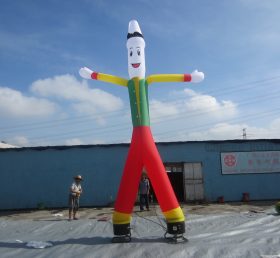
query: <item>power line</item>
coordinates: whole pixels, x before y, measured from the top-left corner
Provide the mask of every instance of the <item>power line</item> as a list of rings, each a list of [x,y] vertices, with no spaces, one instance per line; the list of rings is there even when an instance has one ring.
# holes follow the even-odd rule
[[[86,119],[86,121],[91,118],[95,118],[98,116],[102,116],[106,118],[113,116],[114,116],[114,113],[120,113],[128,109],[128,107],[124,107],[124,108],[118,110],[102,112],[92,115],[86,115],[67,118],[60,119],[56,119],[51,121],[39,122],[34,122],[21,124],[14,126],[8,126],[0,127],[1,132],[2,131],[9,130],[14,130],[18,128],[26,127],[34,125],[39,125],[39,129],[40,128],[46,127],[41,125],[46,125],[50,127],[55,126],[55,123],[59,122],[59,123],[63,122],[68,123],[78,122],[80,120]],[[238,89],[242,87],[242,91],[257,87],[256,86],[256,84],[261,84],[265,82],[270,82],[274,80],[280,79],[280,76],[276,76],[270,78],[258,80],[251,82],[241,84],[235,87],[224,88],[219,92],[213,91],[203,92],[199,94],[207,94],[216,93],[214,97],[220,96],[225,92],[230,93],[237,92],[241,91]],[[186,98],[185,96],[181,98],[176,98],[176,101],[164,100],[159,101],[164,103],[167,102],[171,104],[181,103],[180,99],[184,101]],[[246,87],[244,89],[244,86],[248,86]]]
[[[100,132],[99,134],[94,133],[92,129],[87,130],[79,131],[74,132],[57,134],[53,135],[47,135],[40,137],[31,137],[30,140],[41,139],[57,139],[55,138],[64,139],[69,137],[67,135],[75,133],[73,137],[75,137],[94,136],[95,137],[104,135],[104,132]],[[280,113],[280,108],[276,109],[274,109],[266,112],[250,114],[239,117],[239,118],[227,120],[227,119],[220,121],[220,123],[229,121],[232,122],[238,122],[254,120],[258,120],[259,118],[266,117]],[[182,132],[186,130],[193,129],[203,129],[213,125],[217,122],[211,122],[198,126],[184,127],[183,129],[178,132]],[[154,134],[156,138],[160,135],[172,134],[179,131],[175,130],[170,130],[168,131]],[[110,133],[110,135],[114,134],[119,131],[123,131],[123,128],[119,128],[118,130],[111,130],[111,132],[109,127],[105,134],[106,137],[106,133]],[[129,127],[125,128],[129,130]]]
[[[112,132],[117,131],[121,131],[129,128],[129,126],[123,126],[123,124],[116,124],[107,129],[101,128],[98,130],[102,131],[98,134],[101,135],[105,133],[108,133],[112,134]],[[247,97],[244,102],[245,103],[241,103],[241,105],[251,104],[257,102],[261,102],[258,100],[271,99],[279,96],[274,93],[278,93],[278,91],[274,91],[276,92],[271,92],[265,96],[259,96],[259,99],[254,98],[254,100],[249,102]],[[29,139],[41,139],[51,137],[51,138],[55,137],[60,137],[64,135],[75,134],[82,132],[82,135],[84,135],[85,130],[82,131],[78,130],[80,131],[65,132],[62,134],[54,134],[47,136],[37,137],[33,137]],[[164,117],[164,122],[160,119],[156,120],[154,120],[154,124],[165,122],[169,122],[172,120],[177,120],[181,119],[182,115],[174,117],[173,115],[169,115]],[[188,119],[192,116],[196,116],[206,114],[213,111],[211,109],[206,112],[204,111],[198,111],[200,112],[195,111],[187,116]],[[91,135],[94,130],[93,128],[89,129],[85,131],[90,133],[85,135]],[[61,121],[66,120],[71,123],[73,123],[72,122],[71,118],[67,119],[58,120],[58,118],[57,121]],[[116,112],[117,113],[121,111],[119,110],[117,111],[113,111],[107,114],[111,115]],[[83,116],[81,117],[77,117],[77,119],[83,119],[90,116]],[[260,80],[259,83],[262,83],[266,80]],[[47,127],[43,126],[40,128],[47,128],[51,126]],[[177,104],[175,105],[178,105],[178,101],[176,99]],[[110,130],[115,127],[115,130]],[[183,100],[184,102],[185,100],[185,96]],[[273,79],[269,79],[267,80],[271,80]],[[248,87],[246,88],[250,88],[252,87]],[[34,124],[36,123],[32,123],[30,124]],[[170,119],[167,118],[170,117]],[[168,102],[171,103],[173,102]],[[34,128],[37,129],[39,128]]]
[[[266,95],[257,96],[253,97],[253,101],[250,101],[250,97],[249,99],[248,97],[240,102],[239,105],[240,106],[256,103],[254,102],[260,102],[259,100],[271,99],[279,97],[280,90],[276,90],[276,91],[270,93]],[[209,109],[208,111],[193,111],[187,115],[190,116],[188,117],[206,114],[210,112],[217,110],[214,108],[213,109]],[[168,115],[163,117],[166,119],[163,121],[159,118],[158,120],[154,120],[153,123],[161,122],[167,121],[170,116],[170,120],[176,120],[180,119],[181,116]],[[53,128],[55,126],[53,125],[50,125],[46,126],[40,126],[28,128],[27,128],[23,131],[27,131],[39,129]],[[13,134],[13,132],[18,130],[16,130],[10,129],[6,134],[2,132],[2,136],[7,135]],[[112,128],[123,127],[122,123],[109,126]],[[89,123],[88,119],[84,121],[82,121],[78,124],[85,123]],[[174,107],[179,106],[179,103],[176,103]],[[98,130],[104,130],[104,128],[99,128]],[[67,125],[70,122],[72,125],[72,121],[68,121]],[[58,124],[57,127],[64,126]],[[92,130],[96,130],[97,129],[92,128]],[[125,128],[127,127],[126,125]]]
[[[76,134],[82,132],[92,132],[89,134],[93,134],[96,136],[104,135],[104,133],[109,133],[111,134],[117,131],[120,131],[125,130],[131,127],[130,125],[116,124],[106,128],[98,128],[97,130],[93,128],[80,130],[80,129],[73,131],[56,134],[46,135],[37,137],[33,137],[30,139],[39,139],[46,138],[50,137],[55,138],[67,135]],[[215,108],[204,111],[199,111],[187,114],[181,113],[181,115],[175,117],[172,115],[166,116],[165,115],[164,120],[160,119],[152,121],[152,124],[169,123],[167,122],[174,121],[183,119],[189,119],[193,117],[204,115],[205,115],[212,112],[216,110],[216,108]],[[254,100],[244,102],[242,105],[246,105],[251,104],[256,102],[260,103],[259,99],[254,99]],[[273,97],[274,98],[278,97],[278,95],[273,94]],[[268,96],[267,95],[266,99],[271,99],[272,97]],[[226,109],[228,108],[224,108],[224,110]]]
[[[260,113],[258,111],[258,113],[242,116],[239,118],[227,120],[220,121],[219,123],[231,122],[236,122],[240,123],[241,122],[245,122],[253,120],[257,120],[260,118],[271,116],[276,114],[280,114],[280,108],[269,111]],[[190,130],[195,129],[195,131],[190,131],[193,132],[197,132],[198,129],[203,129],[208,128],[216,123],[208,123],[198,126],[185,127],[180,130],[181,131],[176,130],[177,134],[179,132],[185,132],[186,130]],[[174,130],[171,130],[167,131],[153,134],[156,136],[154,137],[156,137],[164,135],[175,132]]]

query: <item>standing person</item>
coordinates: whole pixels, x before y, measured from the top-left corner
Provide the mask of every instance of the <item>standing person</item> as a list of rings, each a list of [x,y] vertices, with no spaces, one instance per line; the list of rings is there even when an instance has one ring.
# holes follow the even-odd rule
[[[71,186],[70,188],[69,199],[69,220],[71,220],[72,219],[72,215],[73,213],[73,218],[75,220],[79,219],[76,216],[77,212],[79,208],[79,200],[80,196],[82,193],[81,181],[83,180],[81,175],[78,175],[74,177],[74,181]]]
[[[146,206],[146,209],[149,210],[149,198],[150,186],[148,178],[147,179],[146,174],[142,174],[142,175],[139,187],[140,197],[140,211],[142,211],[144,210],[144,206]]]

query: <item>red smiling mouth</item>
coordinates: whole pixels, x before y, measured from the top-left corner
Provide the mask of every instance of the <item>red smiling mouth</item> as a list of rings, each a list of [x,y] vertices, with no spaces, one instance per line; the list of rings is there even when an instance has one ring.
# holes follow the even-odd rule
[[[140,63],[135,63],[130,65],[134,66],[132,67],[134,68],[138,68],[140,65]]]

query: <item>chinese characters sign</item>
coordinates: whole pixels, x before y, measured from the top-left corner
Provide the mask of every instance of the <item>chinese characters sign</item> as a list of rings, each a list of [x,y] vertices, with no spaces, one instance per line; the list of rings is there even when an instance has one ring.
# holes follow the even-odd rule
[[[280,151],[259,151],[257,152],[241,152],[221,153],[222,174],[238,174],[259,173],[271,173],[280,172]]]

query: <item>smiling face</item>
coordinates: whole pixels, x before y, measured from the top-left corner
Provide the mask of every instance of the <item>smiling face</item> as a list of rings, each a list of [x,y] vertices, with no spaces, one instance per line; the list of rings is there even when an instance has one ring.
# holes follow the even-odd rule
[[[144,53],[145,46],[145,42],[143,38],[141,37],[132,37],[127,40],[128,60],[128,71],[130,79],[131,79],[135,77],[144,78],[145,76],[145,51]]]

